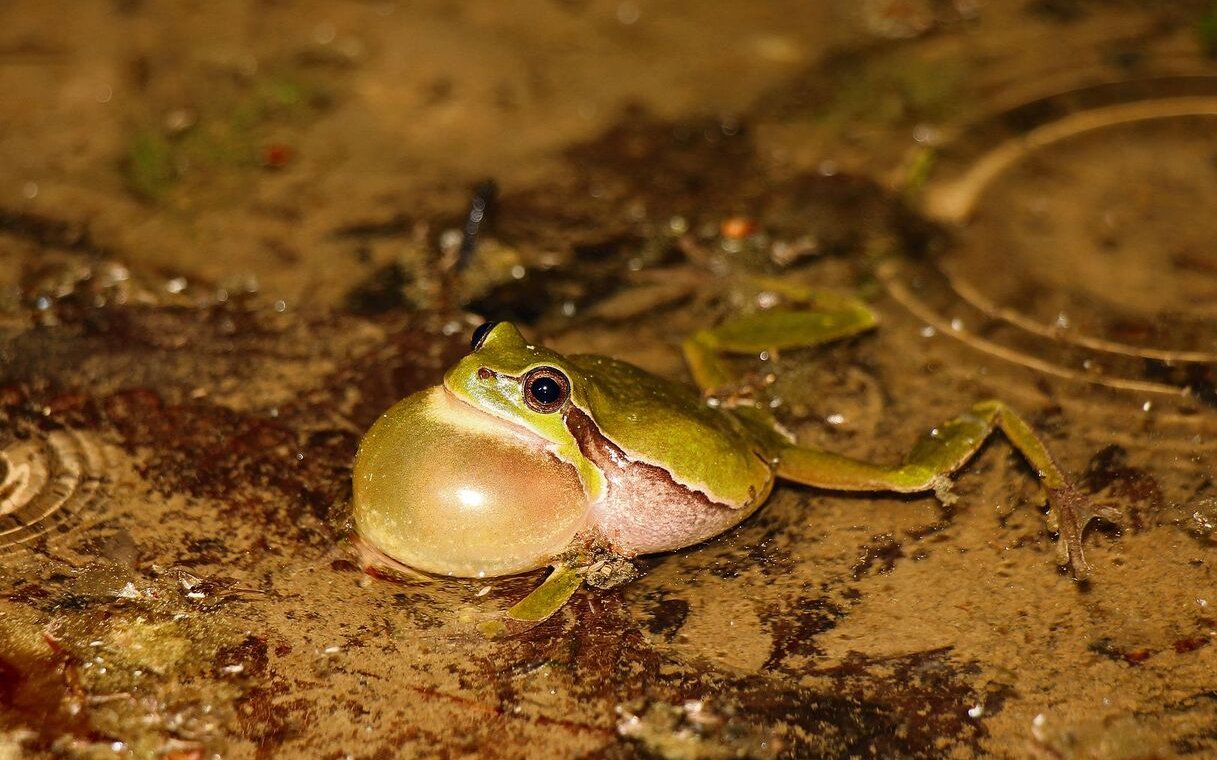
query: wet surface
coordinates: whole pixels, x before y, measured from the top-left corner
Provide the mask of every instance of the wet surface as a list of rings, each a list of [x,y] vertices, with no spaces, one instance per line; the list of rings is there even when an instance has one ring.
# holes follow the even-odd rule
[[[965,3],[877,2],[704,9],[694,25],[682,3],[537,2],[510,12],[495,5],[362,3],[183,10],[145,3],[11,4],[0,12],[0,80],[10,95],[0,114],[0,571],[0,757],[890,757],[1201,758],[1217,754],[1214,459],[1217,454],[1217,260],[1210,249],[1217,96],[1212,7],[1197,2],[1150,10],[1108,2]],[[781,421],[810,444],[877,461],[898,461],[921,433],[983,398],[1000,398],[1023,412],[1086,492],[1122,516],[1086,534],[1094,578],[1082,585],[1061,574],[1033,475],[1001,439],[991,442],[957,479],[950,508],[929,497],[845,496],[784,485],[741,527],[691,550],[640,560],[641,577],[613,590],[581,590],[558,616],[519,636],[486,641],[470,623],[523,597],[538,576],[447,582],[364,575],[346,541],[351,461],[360,435],[389,404],[438,380],[482,318],[510,319],[559,350],[604,352],[681,379],[680,337],[758,304],[758,273],[865,296],[882,318],[878,332],[821,349],[739,362],[742,371],[772,376]]]

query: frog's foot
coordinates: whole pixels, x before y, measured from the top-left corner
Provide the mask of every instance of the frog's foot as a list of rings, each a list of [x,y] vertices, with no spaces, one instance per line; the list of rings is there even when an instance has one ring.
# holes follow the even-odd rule
[[[875,316],[863,302],[845,297],[812,292],[803,300],[811,303],[811,307],[798,310],[775,308],[736,318],[715,327],[697,331],[683,342],[682,349],[689,369],[697,385],[706,392],[716,396],[716,390],[739,388],[740,383],[721,355],[753,355],[764,353],[773,358],[781,350],[811,347],[853,336],[873,328],[877,322]]]
[[[1082,541],[1082,537],[1087,525],[1096,517],[1085,496],[1072,484],[1067,483],[1061,486],[1046,488],[1049,506],[1049,527],[1055,529],[1058,534],[1058,564],[1068,568],[1075,580],[1084,580],[1089,577],[1092,569],[1085,558]]]
[[[1118,510],[1107,504],[1096,504],[1069,481],[1061,485],[1045,488],[1049,506],[1048,527],[1058,533],[1058,564],[1062,567],[1067,567],[1075,580],[1081,581],[1088,578],[1092,569],[1085,557],[1083,547],[1083,536],[1088,525],[1098,518],[1115,524],[1120,516]]]
[[[479,635],[486,639],[494,639],[509,638],[520,635],[540,624],[541,621],[524,622],[513,619],[504,610],[496,613],[488,613],[480,616],[481,619],[470,619]]]
[[[949,507],[953,505],[958,501],[958,496],[952,491],[953,482],[948,476],[939,474],[930,480],[930,486],[937,500],[945,507]]]
[[[560,565],[575,569],[582,575],[582,581],[592,588],[599,589],[610,589],[636,579],[641,574],[630,557],[626,556],[615,549],[612,541],[597,531],[590,531],[565,552],[553,559]]]
[[[490,639],[509,638],[523,633],[535,626],[539,622],[523,623],[511,619],[505,610],[488,611],[469,606],[460,610],[457,616],[458,636],[475,639],[479,638]]]
[[[584,582],[592,588],[601,589],[610,589],[636,579],[640,574],[636,566],[629,560],[616,555],[608,557],[601,558],[587,566],[584,572]]]

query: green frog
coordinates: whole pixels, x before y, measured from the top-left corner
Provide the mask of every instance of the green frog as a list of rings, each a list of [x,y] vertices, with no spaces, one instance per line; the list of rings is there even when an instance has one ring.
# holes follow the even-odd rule
[[[694,546],[738,525],[762,505],[779,479],[831,491],[933,493],[948,499],[949,476],[963,466],[994,431],[999,429],[1036,471],[1048,497],[1050,524],[1058,533],[1060,563],[1081,580],[1091,571],[1083,554],[1082,534],[1095,513],[1028,424],[1002,401],[984,400],[921,438],[899,465],[875,464],[800,445],[771,416],[768,406],[724,391],[736,382],[724,355],[772,352],[812,346],[857,335],[876,326],[875,314],[860,300],[819,292],[803,308],[765,310],[692,334],[682,348],[696,388],[656,376],[621,360],[590,354],[563,355],[528,341],[511,322],[486,322],[473,332],[470,352],[445,373],[443,384],[411,395],[385,412],[363,438],[354,465],[353,517],[359,542],[380,562],[453,577],[496,577],[552,567],[544,583],[484,630],[493,634],[535,624],[556,612],[582,584],[604,586],[628,576],[630,558]]]

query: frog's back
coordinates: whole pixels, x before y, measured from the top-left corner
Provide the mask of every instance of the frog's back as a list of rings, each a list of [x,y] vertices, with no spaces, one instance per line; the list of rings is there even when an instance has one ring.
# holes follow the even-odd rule
[[[628,363],[597,355],[575,355],[567,358],[584,376],[585,383],[573,383],[572,393],[579,405],[589,410],[600,433],[630,460],[661,468],[669,473],[676,484],[704,496],[710,503],[731,509],[750,511],[764,499],[772,484],[774,469],[754,431],[735,417],[707,405],[694,388],[656,376]]]

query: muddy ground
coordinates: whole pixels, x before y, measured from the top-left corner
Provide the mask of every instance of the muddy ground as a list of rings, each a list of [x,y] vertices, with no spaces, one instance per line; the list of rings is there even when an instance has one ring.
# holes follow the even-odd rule
[[[58,1],[0,5],[0,758],[422,757],[461,758],[1200,758],[1217,756],[1217,490],[1217,258],[1211,209],[1217,183],[1217,8],[1207,1],[1152,4],[1096,0],[926,0],[744,4],[640,1],[180,3]],[[758,274],[864,296],[881,316],[880,330],[840,344],[740,362],[740,371],[771,375],[781,420],[804,441],[859,457],[896,462],[919,435],[981,398],[1002,398],[1023,412],[1092,499],[1121,513],[1086,533],[1093,578],[1081,584],[1060,571],[1035,476],[999,436],[958,476],[951,507],[930,497],[848,496],[783,485],[750,521],[701,547],[639,561],[641,578],[610,591],[581,591],[557,617],[517,637],[486,641],[469,623],[524,596],[538,576],[472,581],[391,579],[362,573],[346,543],[351,461],[361,432],[393,401],[437,381],[482,318],[508,319],[560,350],[605,352],[681,379],[680,337],[757,305]],[[489,204],[476,235],[464,233],[473,203]]]

